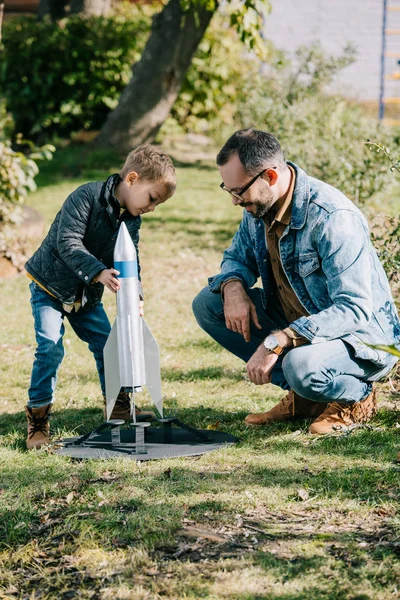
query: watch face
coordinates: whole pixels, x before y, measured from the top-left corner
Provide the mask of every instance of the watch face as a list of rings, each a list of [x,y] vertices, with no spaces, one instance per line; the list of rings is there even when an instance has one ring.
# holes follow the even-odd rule
[[[264,346],[269,349],[272,350],[273,350],[279,346],[279,343],[277,338],[273,334],[269,334],[264,341]]]

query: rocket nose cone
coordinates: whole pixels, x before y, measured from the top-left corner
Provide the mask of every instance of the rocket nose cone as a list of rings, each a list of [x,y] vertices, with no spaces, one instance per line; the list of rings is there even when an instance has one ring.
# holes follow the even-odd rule
[[[135,247],[127,228],[125,223],[123,221],[120,226],[114,250],[114,261],[137,261],[137,256]]]

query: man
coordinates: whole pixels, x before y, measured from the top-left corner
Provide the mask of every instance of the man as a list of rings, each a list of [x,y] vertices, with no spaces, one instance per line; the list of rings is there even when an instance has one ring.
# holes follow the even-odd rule
[[[295,164],[286,161],[278,141],[271,134],[253,129],[235,132],[216,157],[223,182],[220,187],[230,194],[234,205],[244,208],[241,224],[223,258],[220,275],[210,278],[209,285],[194,299],[193,310],[199,325],[223,347],[246,361],[249,378],[256,385],[273,383],[290,392],[277,405],[266,413],[247,415],[246,424],[255,426],[302,417],[315,418],[308,430],[314,434],[324,434],[369,420],[376,413],[376,392],[374,382],[383,378],[398,360],[393,356],[370,346],[381,344],[400,344],[400,323],[386,276],[371,242],[365,218],[355,205],[334,187],[309,176]],[[252,287],[261,277],[262,289]]]

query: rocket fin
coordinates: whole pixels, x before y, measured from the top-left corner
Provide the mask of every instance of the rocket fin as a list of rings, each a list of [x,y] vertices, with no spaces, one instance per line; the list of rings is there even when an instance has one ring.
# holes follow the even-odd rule
[[[117,318],[114,323],[104,348],[104,360],[106,389],[106,408],[107,420],[109,419],[113,410],[117,398],[121,388],[120,379],[119,357],[118,348],[118,333]]]
[[[145,363],[146,385],[154,404],[159,412],[161,417],[163,417],[163,404],[161,387],[160,364],[159,347],[144,319],[142,317],[143,329],[144,353]]]

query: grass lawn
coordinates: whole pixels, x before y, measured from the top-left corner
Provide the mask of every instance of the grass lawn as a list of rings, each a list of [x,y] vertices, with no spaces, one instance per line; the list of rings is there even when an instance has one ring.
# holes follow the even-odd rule
[[[197,599],[329,599],[376,600],[400,597],[400,573],[398,428],[399,412],[387,383],[382,386],[381,408],[371,425],[348,434],[315,439],[307,434],[308,422],[301,421],[248,431],[242,423],[246,413],[269,409],[284,393],[273,386],[257,387],[246,380],[243,363],[220,348],[199,329],[190,310],[193,297],[218,270],[221,257],[241,217],[240,210],[232,207],[227,196],[218,190],[219,177],[215,168],[207,164],[178,166],[179,187],[175,197],[143,220],[141,250],[146,319],[161,348],[165,412],[198,427],[217,427],[240,437],[240,444],[201,457],[140,463],[126,459],[78,462],[45,451],[25,452],[25,406],[35,344],[26,276],[0,281],[0,466],[0,599]],[[92,355],[66,325],[66,357],[61,367],[52,423],[53,438],[85,433],[102,422],[102,402]],[[48,226],[67,194],[81,183],[106,176],[120,167],[119,158],[100,153],[89,157],[80,149],[59,151],[54,163],[43,166],[37,192],[29,196],[29,204],[43,212]],[[112,321],[115,314],[115,297],[105,291],[105,305]],[[142,405],[149,405],[144,392]]]

